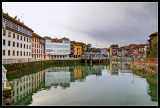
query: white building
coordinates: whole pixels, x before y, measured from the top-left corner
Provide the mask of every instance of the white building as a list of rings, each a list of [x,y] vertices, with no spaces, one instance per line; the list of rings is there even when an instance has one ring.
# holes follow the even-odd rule
[[[56,39],[58,38],[53,39],[49,37],[43,37],[45,40],[45,51],[46,57],[44,58],[49,59],[59,59],[57,58],[61,59],[65,58],[69,58],[70,50],[70,40],[68,38]]]
[[[25,25],[21,22],[15,18],[13,18],[7,14],[3,13],[2,24],[2,64],[10,63],[15,62],[13,63],[19,62],[23,62],[32,60],[31,59],[31,42],[32,34],[33,30]]]

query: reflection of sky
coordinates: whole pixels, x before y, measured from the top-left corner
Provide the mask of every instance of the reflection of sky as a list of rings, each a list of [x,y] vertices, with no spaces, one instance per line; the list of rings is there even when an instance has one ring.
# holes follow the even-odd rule
[[[97,77],[96,75],[90,75],[86,76],[86,78],[84,82],[70,82],[70,86],[66,89],[62,89],[61,87],[57,87],[56,89],[52,87],[50,89],[46,90],[39,91],[39,92],[33,95],[33,101],[31,105],[47,105],[45,106],[52,105],[158,105],[150,100],[150,96],[147,93],[147,89],[148,85],[145,78],[142,78],[137,76],[133,76],[133,74],[129,72],[129,73],[122,73],[115,77],[115,76],[110,74],[109,71],[109,66],[107,65],[108,66],[103,66],[99,67],[102,73],[102,75]],[[134,79],[134,84],[133,82]]]

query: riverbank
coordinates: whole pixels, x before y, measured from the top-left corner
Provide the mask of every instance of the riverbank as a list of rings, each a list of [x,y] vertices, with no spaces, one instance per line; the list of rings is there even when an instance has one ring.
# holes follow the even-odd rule
[[[143,71],[143,72],[152,73],[150,74],[158,75],[158,63],[154,62],[149,62],[137,61],[133,61],[130,67],[132,70]]]
[[[7,71],[7,73],[14,73],[20,71],[27,70],[25,69],[30,69],[34,68],[39,67],[50,65],[54,65],[57,64],[55,65],[60,64],[76,64],[81,63],[81,60],[80,59],[76,60],[78,59],[74,60],[50,60],[36,61],[30,62],[18,63],[4,64],[3,65]]]

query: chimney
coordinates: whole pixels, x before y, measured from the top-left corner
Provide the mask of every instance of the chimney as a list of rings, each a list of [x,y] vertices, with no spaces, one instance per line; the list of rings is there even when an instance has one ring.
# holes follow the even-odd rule
[[[15,16],[14,19],[17,19],[17,16]]]

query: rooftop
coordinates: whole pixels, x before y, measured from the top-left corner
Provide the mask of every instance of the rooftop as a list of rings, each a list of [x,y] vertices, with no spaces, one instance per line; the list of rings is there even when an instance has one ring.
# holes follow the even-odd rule
[[[3,17],[7,18],[7,19],[16,23],[19,24],[19,25],[24,27],[32,31],[33,33],[34,31],[32,29],[25,25],[23,25],[25,24],[19,21],[15,18],[13,18],[7,14],[5,13],[3,13]]]

